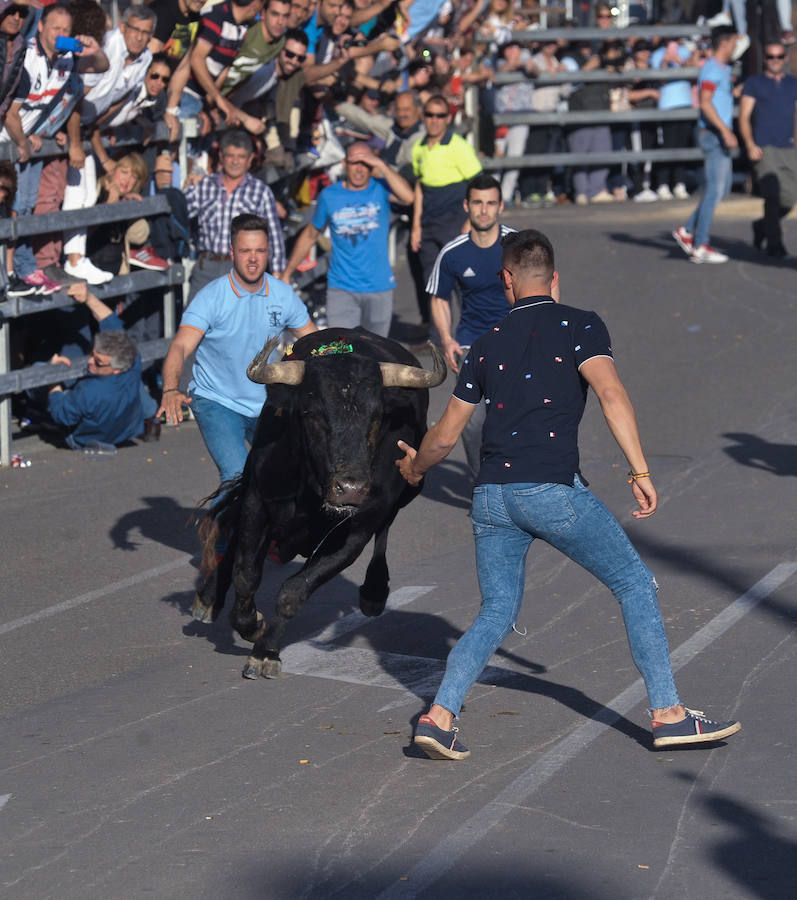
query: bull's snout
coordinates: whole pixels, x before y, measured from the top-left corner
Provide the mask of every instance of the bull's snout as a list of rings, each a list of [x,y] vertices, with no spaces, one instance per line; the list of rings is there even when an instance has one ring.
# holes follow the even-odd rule
[[[365,500],[368,493],[368,485],[364,480],[346,477],[341,477],[333,480],[330,499],[331,503],[337,506],[358,506]]]

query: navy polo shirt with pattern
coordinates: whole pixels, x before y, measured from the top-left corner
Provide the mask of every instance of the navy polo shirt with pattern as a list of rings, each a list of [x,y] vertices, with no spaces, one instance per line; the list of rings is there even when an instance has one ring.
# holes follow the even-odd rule
[[[613,359],[608,330],[598,314],[555,303],[550,297],[536,296],[519,300],[505,319],[474,342],[462,366],[453,396],[475,406],[484,396],[487,412],[483,435],[480,472],[475,484],[514,483],[557,483],[573,485],[575,475],[579,474],[578,429],[585,407],[588,385],[579,372],[580,366],[589,359],[601,356]]]

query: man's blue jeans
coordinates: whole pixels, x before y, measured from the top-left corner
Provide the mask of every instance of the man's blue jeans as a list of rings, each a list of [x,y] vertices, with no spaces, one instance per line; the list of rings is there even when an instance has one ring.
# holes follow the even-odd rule
[[[17,163],[18,179],[17,193],[14,208],[19,216],[31,215],[36,204],[43,166],[43,159],[38,159],[21,164]],[[30,238],[20,238],[17,243],[14,258],[14,271],[16,276],[20,278],[29,277],[38,267],[37,262],[30,243]]]
[[[246,442],[251,445],[258,417],[249,417],[228,408],[219,403],[200,396],[193,395],[191,407],[206,446],[218,469],[221,483],[227,481],[242,473],[248,453]]]
[[[656,582],[614,516],[576,477],[574,486],[550,483],[491,484],[474,487],[472,515],[478,575],[483,601],[477,618],[449,654],[445,675],[434,702],[458,716],[466,694],[517,620],[524,593],[526,554],[535,537],[552,545],[600,579],[619,600],[633,659],[644,680],[652,709],[679,704],[670,663],[668,644],[658,604]]]
[[[704,165],[705,184],[700,202],[686,223],[684,228],[693,233],[693,245],[695,249],[709,243],[711,226],[716,207],[731,190],[732,176],[732,160],[728,149],[716,133],[701,128],[698,132],[698,143],[705,156]]]

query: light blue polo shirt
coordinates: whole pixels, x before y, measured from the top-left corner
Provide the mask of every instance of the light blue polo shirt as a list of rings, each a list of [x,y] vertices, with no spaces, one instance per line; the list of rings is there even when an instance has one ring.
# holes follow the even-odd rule
[[[733,101],[731,75],[730,67],[719,62],[713,57],[708,59],[701,69],[698,79],[698,96],[704,85],[711,85],[714,89],[711,99],[714,107],[721,120],[728,128],[732,128],[733,120]],[[713,126],[700,114],[698,127],[706,129],[714,130]]]
[[[279,335],[285,328],[300,329],[310,323],[307,308],[290,286],[266,274],[259,291],[251,293],[242,288],[231,269],[229,274],[213,281],[199,291],[183,314],[181,324],[202,331],[203,337],[197,349],[189,390],[193,394],[216,402],[245,416],[255,417],[259,415],[266,398],[265,386],[251,382],[246,375],[247,367],[269,338]]]

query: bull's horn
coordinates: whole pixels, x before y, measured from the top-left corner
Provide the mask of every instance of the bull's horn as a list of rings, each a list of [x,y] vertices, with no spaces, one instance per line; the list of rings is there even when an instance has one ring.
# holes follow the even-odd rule
[[[272,384],[279,383],[291,385],[297,385],[302,382],[304,375],[304,361],[295,360],[272,363],[267,362],[269,357],[278,344],[280,339],[278,335],[267,341],[262,349],[248,366],[246,374],[251,381],[262,384]]]
[[[382,372],[383,386],[388,387],[429,388],[437,386],[446,379],[446,365],[442,355],[436,346],[430,342],[429,345],[433,358],[435,368],[431,371],[414,366],[381,362],[380,367]]]

